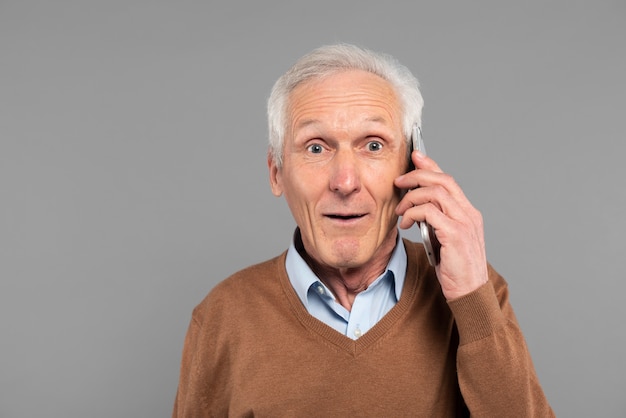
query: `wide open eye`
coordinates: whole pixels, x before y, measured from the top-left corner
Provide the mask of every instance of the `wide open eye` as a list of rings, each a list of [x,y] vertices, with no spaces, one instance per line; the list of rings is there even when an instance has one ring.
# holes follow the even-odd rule
[[[318,144],[312,144],[307,147],[307,149],[308,151],[314,154],[319,154],[323,152],[323,148],[322,145]]]
[[[377,152],[381,150],[383,146],[381,142],[377,141],[372,141],[367,143],[367,148],[368,150],[373,152]]]

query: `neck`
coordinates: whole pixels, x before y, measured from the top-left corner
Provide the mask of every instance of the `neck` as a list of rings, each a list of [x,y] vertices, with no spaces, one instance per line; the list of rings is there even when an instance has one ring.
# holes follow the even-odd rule
[[[339,268],[323,264],[311,257],[309,255],[304,248],[298,231],[296,237],[296,248],[306,262],[319,279],[331,290],[340,304],[350,312],[357,294],[368,288],[370,284],[376,280],[385,270],[388,264],[396,244],[397,234],[396,230],[394,234],[396,239],[386,241],[376,252],[369,263],[361,266],[348,268]]]

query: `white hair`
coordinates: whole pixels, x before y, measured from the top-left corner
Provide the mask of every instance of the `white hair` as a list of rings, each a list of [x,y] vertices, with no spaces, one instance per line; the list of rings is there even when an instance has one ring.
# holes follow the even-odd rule
[[[337,44],[323,46],[312,51],[301,58],[284,74],[278,79],[274,85],[269,98],[267,107],[269,134],[269,150],[274,162],[278,167],[282,166],[283,149],[289,96],[298,85],[307,81],[324,77],[346,70],[363,70],[377,75],[390,83],[400,103],[402,111],[402,127],[408,144],[410,140],[411,129],[416,122],[421,127],[421,116],[423,105],[423,99],[419,89],[419,83],[415,76],[392,56],[372,51],[350,44]]]

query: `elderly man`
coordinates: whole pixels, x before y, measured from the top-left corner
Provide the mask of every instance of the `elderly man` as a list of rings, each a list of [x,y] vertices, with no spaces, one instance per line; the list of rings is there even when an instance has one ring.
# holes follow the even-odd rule
[[[554,416],[538,381],[522,335],[509,302],[506,282],[486,263],[482,219],[450,175],[445,174],[433,160],[410,148],[411,127],[421,124],[422,100],[415,77],[393,58],[349,45],[335,45],[320,48],[303,57],[275,83],[268,104],[270,139],[268,162],[272,193],[285,197],[297,225],[290,248],[282,255],[239,272],[217,285],[193,312],[183,351],[181,373],[173,416],[326,416],[449,417],[466,416],[497,417]],[[400,228],[408,228],[417,222],[429,222],[440,245],[439,262],[430,267],[423,245],[399,238],[398,218]]]

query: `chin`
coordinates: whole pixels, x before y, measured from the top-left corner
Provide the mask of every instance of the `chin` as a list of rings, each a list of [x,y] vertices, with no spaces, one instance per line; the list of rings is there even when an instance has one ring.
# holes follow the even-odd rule
[[[330,249],[329,259],[333,260],[335,268],[352,268],[359,267],[367,263],[371,258],[371,254],[367,256],[368,252],[365,244],[356,239],[351,239],[345,240],[345,239],[334,242]]]

